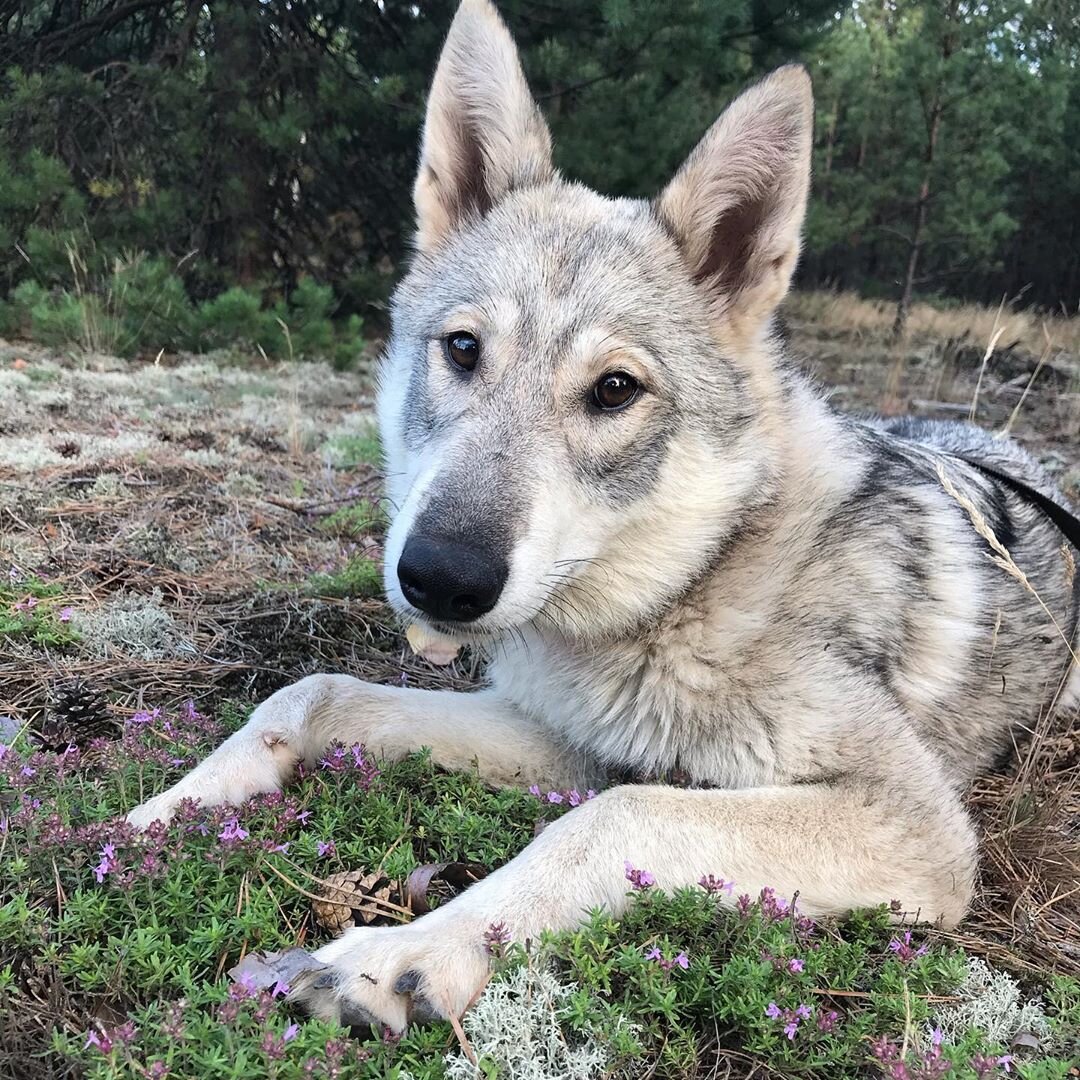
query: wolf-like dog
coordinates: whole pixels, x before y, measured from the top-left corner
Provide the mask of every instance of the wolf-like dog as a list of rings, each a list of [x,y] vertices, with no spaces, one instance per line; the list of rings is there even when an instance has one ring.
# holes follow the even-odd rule
[[[1073,563],[1060,533],[1037,505],[962,459],[981,461],[1065,505],[1037,464],[1015,446],[963,425],[858,420],[839,415],[784,354],[774,320],[796,264],[810,178],[813,97],[805,69],[785,66],[737,97],[654,201],[604,197],[558,175],[544,118],[529,93],[511,37],[488,0],[464,0],[449,32],[430,92],[416,184],[416,255],[396,294],[377,400],[393,519],[385,547],[385,590],[402,617],[489,651],[488,687],[468,694],[371,685],[343,675],[314,675],[269,697],[243,728],[172,788],[131,812],[137,826],[168,818],[185,796],[211,805],[276,790],[335,739],[393,759],[425,746],[446,769],[475,769],[491,783],[567,787],[607,774],[624,780],[548,826],[519,856],[450,902],[407,926],[352,929],[314,954],[328,966],[292,991],[317,1015],[405,1028],[411,1020],[462,1013],[488,977],[485,929],[502,922],[517,940],[577,924],[588,908],[625,906],[627,861],[670,890],[715,872],[750,893],[770,885],[817,917],[889,901],[949,926],[963,917],[973,889],[978,843],[960,796],[967,781],[1010,748],[1015,732],[1080,689],[1068,650],[1078,625]],[[965,508],[943,488],[940,467],[957,492],[972,500],[1045,603],[995,563]]]

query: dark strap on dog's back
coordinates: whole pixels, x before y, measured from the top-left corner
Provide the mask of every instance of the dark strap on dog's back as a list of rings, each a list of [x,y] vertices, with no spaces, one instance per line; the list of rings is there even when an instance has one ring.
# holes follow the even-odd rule
[[[1080,552],[1080,518],[1055,502],[1036,489],[1008,474],[991,467],[982,462],[963,455],[952,452],[952,456],[956,457],[995,480],[1000,482],[1037,507],[1046,515],[1076,549]]]

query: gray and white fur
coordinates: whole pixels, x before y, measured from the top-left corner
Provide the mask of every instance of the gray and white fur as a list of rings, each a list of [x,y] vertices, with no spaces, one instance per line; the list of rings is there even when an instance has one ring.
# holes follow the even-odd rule
[[[511,38],[488,0],[463,0],[432,83],[415,194],[418,222],[415,260],[396,294],[378,401],[393,518],[385,550],[387,596],[402,615],[489,651],[488,687],[466,694],[375,686],[341,675],[312,676],[271,696],[238,732],[175,786],[131,812],[137,825],[168,818],[184,796],[215,804],[277,789],[331,741],[360,742],[390,758],[428,745],[438,763],[506,784],[568,785],[604,775],[631,778],[551,824],[522,854],[452,901],[405,927],[353,929],[316,953],[334,972],[295,990],[314,1013],[404,1028],[411,1019],[462,1013],[487,979],[484,930],[500,921],[519,939],[577,924],[586,908],[625,906],[624,861],[649,870],[666,890],[715,872],[749,893],[770,885],[816,916],[889,900],[949,926],[963,917],[972,892],[978,845],[960,793],[1047,709],[1080,691],[1068,647],[1078,627],[1073,565],[1057,529],[1028,501],[952,455],[981,459],[1060,500],[1039,466],[1013,444],[964,425],[842,417],[784,355],[773,322],[797,261],[810,176],[813,98],[805,70],[786,66],[738,96],[654,201],[606,198],[556,173],[547,126],[528,91]],[[973,499],[1057,620],[1060,633],[1033,594],[991,561],[987,544],[937,475],[941,462],[954,485]],[[621,393],[598,398],[598,385],[616,374]]]

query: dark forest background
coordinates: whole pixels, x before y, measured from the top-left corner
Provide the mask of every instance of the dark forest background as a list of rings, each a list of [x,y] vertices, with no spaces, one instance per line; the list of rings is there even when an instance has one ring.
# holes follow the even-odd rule
[[[408,254],[410,194],[424,95],[455,0],[0,0],[0,333],[55,333],[96,322],[106,342],[124,350],[212,345],[255,325],[299,327],[300,341],[274,340],[273,348],[318,349],[302,332],[323,318],[378,321],[398,264]],[[817,99],[816,177],[801,284],[851,290],[898,301],[901,318],[911,296],[998,303],[1005,296],[1047,309],[1076,312],[1080,294],[1080,16],[1073,0],[503,0],[499,7],[521,46],[529,79],[554,128],[559,163],[567,173],[612,194],[654,193],[734,92],[783,61],[801,59],[812,69]]]

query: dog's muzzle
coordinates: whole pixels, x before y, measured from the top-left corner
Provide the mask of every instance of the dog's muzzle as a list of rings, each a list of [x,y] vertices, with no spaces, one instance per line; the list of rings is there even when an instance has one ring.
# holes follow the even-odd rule
[[[398,579],[404,597],[415,608],[442,622],[462,623],[475,620],[495,607],[506,583],[509,571],[505,560],[489,551],[446,538],[412,535],[407,541],[397,566]]]

